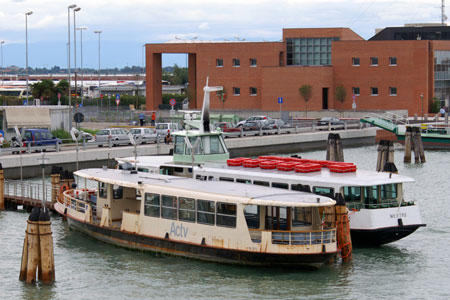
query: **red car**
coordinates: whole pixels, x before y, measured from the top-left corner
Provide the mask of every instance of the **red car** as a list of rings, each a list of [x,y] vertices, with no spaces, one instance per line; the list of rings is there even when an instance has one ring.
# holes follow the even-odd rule
[[[220,131],[225,132],[240,132],[240,128],[235,128],[231,122],[217,122],[219,123],[215,123],[215,126],[218,130],[220,127]]]

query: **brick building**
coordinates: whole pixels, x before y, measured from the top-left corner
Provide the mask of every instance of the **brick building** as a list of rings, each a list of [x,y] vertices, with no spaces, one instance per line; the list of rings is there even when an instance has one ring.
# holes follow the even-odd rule
[[[283,40],[278,42],[195,42],[152,44],[146,44],[147,108],[156,110],[161,101],[161,53],[188,53],[188,71],[191,109],[200,109],[203,95],[202,89],[209,75],[209,85],[222,85],[226,91],[226,100],[224,104],[213,97],[210,104],[213,109],[272,110],[279,110],[278,97],[283,97],[283,110],[300,111],[306,109],[305,103],[299,92],[299,88],[306,83],[312,86],[312,96],[307,105],[308,110],[344,109],[351,110],[353,94],[358,110],[391,109],[408,109],[410,115],[429,112],[432,97],[437,97],[443,105],[448,105],[450,88],[450,41],[442,40],[398,40],[380,37],[374,40],[367,41],[348,28],[317,28],[313,29],[283,29]],[[335,99],[336,86],[343,86],[348,94],[342,104]]]

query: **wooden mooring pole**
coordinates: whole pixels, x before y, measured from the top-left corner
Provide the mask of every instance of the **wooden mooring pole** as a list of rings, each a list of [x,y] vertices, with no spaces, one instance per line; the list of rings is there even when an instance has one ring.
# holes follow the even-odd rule
[[[328,135],[327,146],[326,160],[331,161],[344,161],[344,156],[343,152],[342,141],[339,135],[340,134],[335,134],[331,133]]]
[[[39,280],[46,284],[52,284],[55,280],[55,273],[54,258],[53,243],[49,211],[46,207],[42,208],[34,207],[27,222],[23,247],[21,268],[20,271],[19,280],[29,283],[36,283],[36,273]]]
[[[380,140],[378,148],[378,153],[376,171],[380,172],[384,171],[384,170],[386,163],[394,163],[394,149],[393,142],[388,140]]]
[[[350,227],[348,215],[348,210],[343,199],[341,194],[338,194],[335,207],[336,215],[336,221],[337,239],[338,247],[341,251],[342,262],[345,263],[352,261],[352,243],[350,233]]]
[[[5,210],[5,206],[4,185],[4,171],[1,166],[1,163],[0,166],[0,211],[1,211]]]
[[[419,127],[407,127],[405,134],[405,146],[404,163],[411,163],[411,151],[415,152],[414,153],[414,163],[426,163],[420,129]]]

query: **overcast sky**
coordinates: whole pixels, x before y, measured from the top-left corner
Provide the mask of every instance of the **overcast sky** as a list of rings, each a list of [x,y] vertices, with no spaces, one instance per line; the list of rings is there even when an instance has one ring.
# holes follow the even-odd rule
[[[348,27],[366,39],[374,35],[375,29],[392,26],[401,26],[406,23],[438,23],[441,19],[441,0],[277,0],[168,0],[164,1],[148,0],[75,0],[70,2],[63,0],[0,0],[0,41],[6,41],[3,45],[3,66],[25,66],[25,12],[34,11],[28,18],[28,42],[29,66],[50,68],[54,66],[67,67],[68,19],[68,5],[77,4],[81,9],[76,15],[76,25],[88,27],[83,32],[83,66],[98,68],[98,36],[93,30],[101,30],[101,67],[123,67],[143,64],[143,44],[148,43],[160,43],[175,39],[226,40],[244,39],[248,41],[279,41],[282,37],[282,28],[343,27]],[[163,55],[163,65],[185,65],[185,55]],[[80,67],[80,36],[78,30],[77,41],[77,63]],[[73,47],[73,12],[70,12],[71,40]]]

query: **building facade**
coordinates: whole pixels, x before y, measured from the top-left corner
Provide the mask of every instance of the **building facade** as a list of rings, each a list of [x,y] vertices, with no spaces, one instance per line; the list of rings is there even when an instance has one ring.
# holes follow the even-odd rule
[[[222,85],[225,89],[225,101],[221,102],[219,97],[211,97],[211,105],[212,109],[275,110],[280,109],[279,98],[283,98],[282,103],[283,109],[292,111],[337,109],[376,110],[407,109],[410,115],[427,113],[431,108],[433,96],[439,100],[439,106],[448,105],[450,90],[450,41],[440,40],[365,40],[348,28],[304,28],[300,29],[283,29],[283,37],[281,42],[206,42],[146,44],[146,100],[148,109],[156,109],[162,100],[161,93],[161,57],[163,53],[188,53],[188,69],[190,109],[201,109],[203,93],[202,89],[206,82],[206,77],[209,76],[209,85]],[[308,102],[304,101],[299,91],[301,85],[311,85],[312,95]],[[337,100],[335,96],[336,87],[343,87],[346,92],[346,96],[343,102]]]

